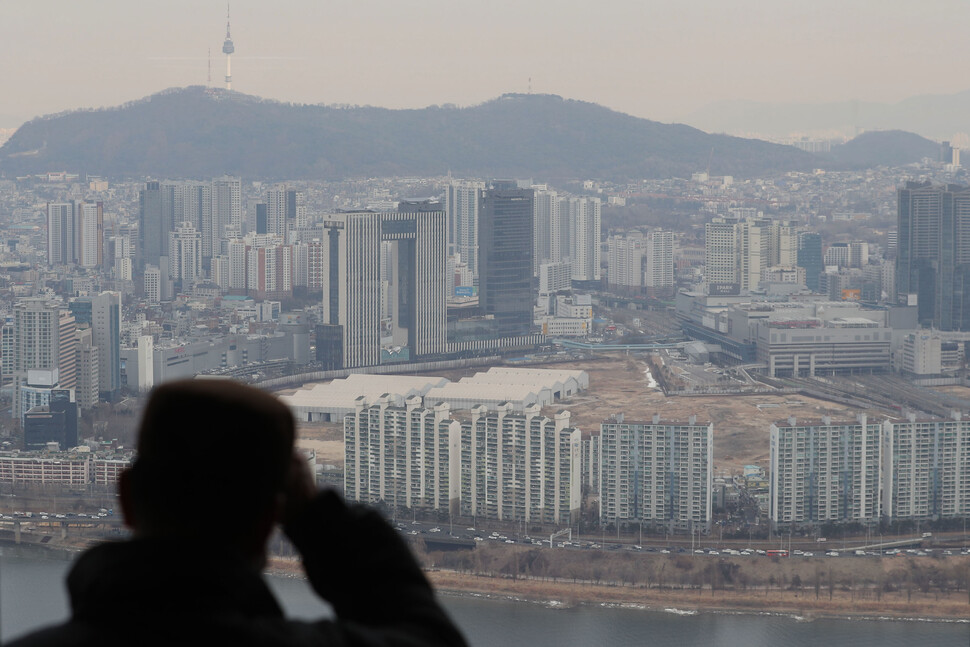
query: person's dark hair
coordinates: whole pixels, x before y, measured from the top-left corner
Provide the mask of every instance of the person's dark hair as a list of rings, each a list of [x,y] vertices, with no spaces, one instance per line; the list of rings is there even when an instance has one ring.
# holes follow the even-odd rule
[[[157,530],[183,530],[229,524],[244,527],[273,506],[284,485],[293,449],[295,433],[293,418],[288,408],[270,394],[234,381],[218,379],[195,379],[167,383],[156,388],[152,393],[142,418],[135,462],[128,473],[135,516],[142,527]]]

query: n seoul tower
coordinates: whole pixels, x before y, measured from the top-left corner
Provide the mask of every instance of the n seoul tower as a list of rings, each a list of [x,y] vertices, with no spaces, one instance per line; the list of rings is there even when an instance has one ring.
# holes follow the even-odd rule
[[[234,46],[230,34],[229,10],[229,6],[227,3],[227,25],[226,38],[222,50],[226,55],[226,60],[227,64],[225,77],[226,89],[227,91],[231,91],[231,55],[234,51]]]

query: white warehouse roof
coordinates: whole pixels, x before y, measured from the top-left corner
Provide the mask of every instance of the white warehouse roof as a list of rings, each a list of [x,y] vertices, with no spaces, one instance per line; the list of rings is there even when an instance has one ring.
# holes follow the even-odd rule
[[[352,374],[346,378],[334,380],[329,383],[316,384],[309,389],[302,389],[290,396],[280,396],[281,400],[290,407],[295,417],[301,421],[339,421],[345,415],[354,411],[357,399],[363,397],[367,404],[375,403],[384,395],[392,395],[397,404],[402,404],[406,398],[416,395],[423,396],[431,389],[450,383],[446,378],[430,376],[411,376]]]

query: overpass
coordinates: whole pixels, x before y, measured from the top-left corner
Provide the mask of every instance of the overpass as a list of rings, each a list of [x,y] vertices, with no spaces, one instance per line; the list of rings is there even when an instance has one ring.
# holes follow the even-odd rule
[[[646,351],[666,349],[679,349],[692,342],[687,341],[667,343],[627,344],[616,344],[596,343],[596,344],[569,339],[558,338],[546,340],[549,343],[560,345],[565,348],[570,348],[592,352],[629,351]]]

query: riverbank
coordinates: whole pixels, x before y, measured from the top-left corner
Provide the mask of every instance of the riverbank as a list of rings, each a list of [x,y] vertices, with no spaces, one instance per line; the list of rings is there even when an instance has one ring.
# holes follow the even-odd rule
[[[860,598],[858,594],[837,590],[831,593],[823,590],[816,599],[814,590],[783,590],[745,591],[698,589],[691,590],[602,585],[581,583],[488,577],[444,571],[431,571],[427,576],[441,593],[460,595],[477,595],[534,602],[554,607],[569,608],[579,605],[613,605],[661,611],[672,610],[683,613],[702,612],[727,613],[774,613],[808,619],[825,617],[840,618],[883,618],[966,622],[970,612],[970,601],[966,592],[953,593],[947,598],[926,600],[924,595],[915,595],[907,602],[905,592],[900,600],[884,594],[880,600]]]
[[[970,596],[965,583],[970,582],[970,558],[935,560],[884,557],[839,562],[840,575],[856,578],[853,587],[833,578],[821,568],[831,565],[831,560],[758,560],[757,568],[773,574],[767,576],[770,584],[725,585],[721,582],[686,585],[657,580],[646,582],[632,578],[598,582],[588,579],[524,575],[478,574],[433,566],[425,570],[429,580],[442,594],[528,601],[546,606],[566,609],[581,606],[621,606],[659,611],[731,613],[771,613],[803,618],[883,618],[966,622],[970,615]],[[83,548],[76,543],[28,543],[17,545],[5,540],[2,544],[4,554],[69,561]],[[270,557],[266,570],[269,575],[300,578],[305,577],[298,557]],[[685,561],[644,557],[640,566],[625,564],[643,576],[647,570],[663,573],[668,565],[677,570],[685,570]],[[917,574],[932,568],[963,584],[948,589],[920,579]],[[707,572],[724,569],[725,560],[704,557],[690,561]],[[861,587],[867,569],[893,575],[874,587]],[[821,575],[813,583],[807,576],[794,579],[799,570],[812,570]]]

